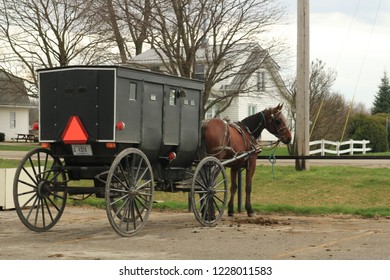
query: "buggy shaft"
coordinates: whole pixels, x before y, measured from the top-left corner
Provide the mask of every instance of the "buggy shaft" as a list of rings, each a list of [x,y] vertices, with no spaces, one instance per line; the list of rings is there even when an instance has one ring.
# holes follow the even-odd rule
[[[253,149],[253,150],[243,153],[233,157],[233,158],[223,161],[222,160],[222,165],[224,166],[229,164],[237,160],[239,160],[246,157],[250,157],[254,152],[255,154],[256,149]]]

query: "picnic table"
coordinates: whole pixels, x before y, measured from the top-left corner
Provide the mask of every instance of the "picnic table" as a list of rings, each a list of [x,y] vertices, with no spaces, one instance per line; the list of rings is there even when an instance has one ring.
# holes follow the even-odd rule
[[[16,140],[16,142],[19,142],[19,140],[27,142],[27,141],[32,142],[36,142],[38,139],[36,135],[32,134],[28,134],[18,133],[16,138],[13,140]]]

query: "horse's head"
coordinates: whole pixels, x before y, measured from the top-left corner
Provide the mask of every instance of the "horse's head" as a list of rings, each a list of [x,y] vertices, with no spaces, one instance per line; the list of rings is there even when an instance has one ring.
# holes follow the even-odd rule
[[[265,128],[276,137],[283,143],[285,144],[289,144],[291,142],[292,138],[291,132],[289,128],[288,129],[287,121],[283,114],[282,113],[283,104],[279,104],[279,105],[273,108],[268,109],[264,111],[263,112],[265,119],[266,125],[265,123]]]

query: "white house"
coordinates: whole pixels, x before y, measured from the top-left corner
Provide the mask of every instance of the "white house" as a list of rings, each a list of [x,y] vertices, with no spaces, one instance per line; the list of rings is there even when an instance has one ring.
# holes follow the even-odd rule
[[[37,106],[35,106],[31,103],[22,79],[0,71],[0,132],[5,133],[5,140],[9,141],[13,138],[15,138],[17,134],[29,134],[29,110]]]
[[[227,119],[234,122],[261,111],[269,107],[274,107],[280,103],[284,103],[284,109],[283,113],[291,124],[292,118],[288,115],[290,103],[288,102],[289,93],[279,73],[280,67],[271,57],[268,52],[257,45],[248,48],[249,44],[241,44],[236,47],[234,54],[226,58],[225,64],[231,64],[231,70],[225,73],[226,77],[220,82],[215,85],[212,90],[212,96],[209,101],[233,92],[239,92],[226,110],[218,114],[219,108],[222,104],[213,106],[205,115],[206,118],[216,117]],[[144,66],[155,71],[164,71],[166,70],[162,62],[161,55],[157,54],[156,49],[151,49],[131,59],[130,63]],[[201,79],[204,77],[205,65],[205,49],[200,49],[197,54],[197,63],[195,69],[195,77]],[[266,131],[263,131],[261,140],[266,141],[275,141],[275,137]]]

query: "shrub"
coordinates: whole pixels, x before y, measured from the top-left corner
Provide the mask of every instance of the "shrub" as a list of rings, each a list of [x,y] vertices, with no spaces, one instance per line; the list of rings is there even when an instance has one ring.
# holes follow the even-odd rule
[[[1,132],[0,133],[0,142],[6,141],[5,140],[5,134]]]
[[[349,127],[349,134],[348,132],[350,138],[356,140],[369,140],[371,148],[372,148],[372,152],[383,152],[388,150],[388,142],[386,128],[381,122],[371,116],[363,115],[364,114],[359,114],[354,116],[351,120]]]
[[[379,113],[372,116],[373,119],[378,121],[379,122],[384,126],[386,127],[386,125],[388,126],[387,137],[387,139],[390,146],[390,126],[387,124],[388,120],[388,114],[384,113]]]

